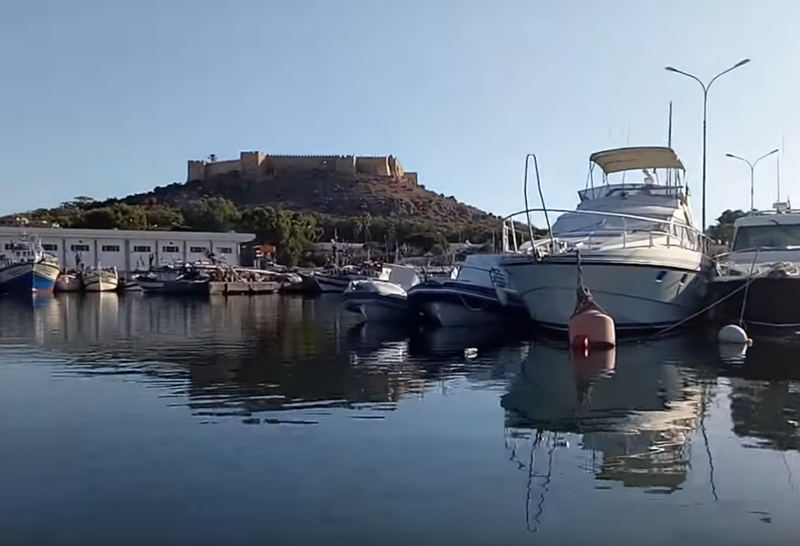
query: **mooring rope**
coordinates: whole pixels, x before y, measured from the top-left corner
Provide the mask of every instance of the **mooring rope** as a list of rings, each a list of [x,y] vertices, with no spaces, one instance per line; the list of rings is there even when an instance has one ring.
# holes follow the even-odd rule
[[[577,282],[576,291],[576,305],[572,315],[574,317],[581,313],[591,309],[595,309],[603,313],[607,314],[603,308],[595,301],[591,292],[584,282],[581,255],[579,249],[576,249]]]

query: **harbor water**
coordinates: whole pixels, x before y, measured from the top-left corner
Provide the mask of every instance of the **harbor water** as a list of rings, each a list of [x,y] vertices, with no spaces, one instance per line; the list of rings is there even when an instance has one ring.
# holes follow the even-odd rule
[[[179,299],[133,294],[101,293],[0,301],[0,538],[4,544],[68,545],[433,544],[483,545],[562,544],[791,544],[800,531],[796,507],[800,497],[800,368],[796,357],[800,345],[789,340],[757,341],[746,354],[721,354],[716,344],[693,337],[675,337],[652,343],[624,343],[613,352],[578,358],[557,344],[527,336],[521,340],[496,329],[409,331],[385,326],[360,327],[343,311],[337,295],[309,299],[281,296]]]

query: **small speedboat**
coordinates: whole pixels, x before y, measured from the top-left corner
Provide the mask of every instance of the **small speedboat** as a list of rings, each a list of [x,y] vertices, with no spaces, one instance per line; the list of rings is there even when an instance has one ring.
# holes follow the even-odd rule
[[[431,278],[412,287],[408,292],[408,302],[412,309],[430,320],[443,326],[459,326],[482,325],[492,322],[529,318],[522,297],[510,286],[506,274],[500,265],[505,255],[470,255],[459,268],[453,270],[450,278]]]
[[[407,300],[407,291],[420,281],[415,268],[411,266],[395,264],[387,264],[382,267],[380,275],[377,279],[352,280],[342,296],[346,310],[359,314],[365,321],[400,321],[409,318],[411,314],[411,309]]]

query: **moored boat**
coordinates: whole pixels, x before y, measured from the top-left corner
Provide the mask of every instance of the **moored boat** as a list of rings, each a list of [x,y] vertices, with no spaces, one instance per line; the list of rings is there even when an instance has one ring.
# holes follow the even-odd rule
[[[420,281],[415,268],[411,266],[395,264],[384,264],[378,279],[353,280],[343,294],[343,301],[346,309],[360,315],[365,321],[401,321],[411,317],[411,309],[407,300],[407,291]]]
[[[321,293],[343,293],[352,281],[369,279],[371,277],[354,266],[349,265],[338,269],[314,272],[314,279]]]
[[[81,277],[79,273],[68,271],[63,272],[57,277],[54,289],[57,292],[80,292],[83,288]]]
[[[773,211],[754,211],[735,221],[731,252],[718,256],[716,275],[711,281],[708,292],[711,320],[720,323],[732,323],[743,322],[748,328],[760,333],[787,328],[800,328],[800,211],[791,209],[790,203],[775,203]]]
[[[60,273],[60,267],[56,257],[45,252],[38,238],[29,236],[22,236],[19,241],[12,243],[4,254],[0,255],[0,293],[14,295],[30,294],[37,292],[50,292],[54,290],[56,280]]]
[[[591,156],[589,180],[585,189],[578,192],[580,202],[575,211],[564,211],[553,225],[549,235],[530,244],[524,253],[508,257],[504,263],[512,284],[520,294],[537,325],[564,332],[576,307],[576,292],[580,286],[589,289],[595,300],[613,319],[618,330],[625,332],[654,330],[674,326],[688,320],[700,310],[713,263],[706,253],[706,239],[694,225],[688,193],[681,180],[684,170],[683,164],[670,147],[634,147],[597,152]],[[608,175],[642,171],[644,175],[642,182],[609,183]],[[595,186],[592,171],[596,165],[602,170],[602,185]]]
[[[118,274],[116,268],[103,269],[101,268],[93,268],[91,269],[86,269],[81,272],[83,286],[85,291],[90,292],[107,292],[117,290],[119,281]]]
[[[511,286],[507,276],[501,267],[504,255],[470,255],[460,266],[453,270],[450,278],[430,278],[408,290],[408,299],[410,306],[424,317],[442,326],[458,326],[481,325],[491,322],[527,319],[528,314],[520,296]]]

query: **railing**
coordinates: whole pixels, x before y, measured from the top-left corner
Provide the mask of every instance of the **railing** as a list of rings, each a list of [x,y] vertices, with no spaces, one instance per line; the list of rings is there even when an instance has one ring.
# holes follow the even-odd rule
[[[503,221],[503,251],[509,253],[534,252],[538,249],[550,245],[549,253],[558,253],[570,250],[576,243],[593,244],[608,244],[618,238],[622,248],[663,247],[677,247],[707,253],[715,243],[699,230],[691,226],[676,222],[672,219],[656,218],[620,213],[567,209],[536,208],[519,211],[505,217]],[[514,218],[521,215],[529,216],[531,212],[548,212],[579,214],[611,218],[618,218],[624,220],[620,229],[578,230],[556,234],[551,232],[544,238],[533,241],[530,249],[523,250],[517,242],[515,223]],[[634,229],[630,229],[625,225],[628,219],[640,224]],[[654,227],[648,230],[641,226],[642,222]]]

